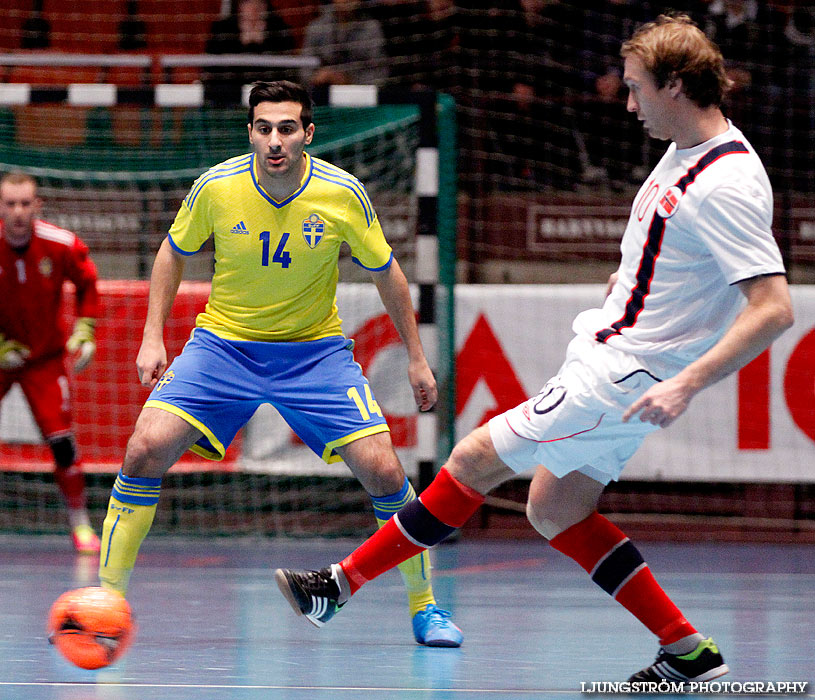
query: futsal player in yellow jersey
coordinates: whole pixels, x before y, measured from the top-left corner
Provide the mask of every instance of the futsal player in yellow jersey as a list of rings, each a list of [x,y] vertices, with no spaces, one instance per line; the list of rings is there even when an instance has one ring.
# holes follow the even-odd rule
[[[392,253],[363,185],[352,175],[304,152],[313,139],[312,103],[307,91],[293,82],[256,83],[249,96],[248,133],[252,151],[212,167],[194,183],[156,257],[151,278],[147,317],[136,365],[141,383],[153,389],[139,416],[110,499],[103,530],[100,572],[101,584],[125,594],[139,548],[153,521],[163,476],[187,449],[211,459],[222,459],[229,443],[262,403],[273,404],[303,441],[327,462],[344,460],[371,497],[379,526],[416,496],[394,451],[386,423],[359,365],[353,359],[352,344],[343,334],[335,300],[340,244],[348,243],[355,261],[370,272],[384,305],[404,343],[409,357],[408,375],[419,410],[429,410],[437,400],[437,387],[420,342],[407,281]],[[162,332],[182,277],[186,257],[196,253],[211,236],[214,240],[216,261],[210,296],[182,353],[168,366]],[[405,562],[402,569],[416,642],[430,646],[460,647],[463,636],[446,611],[437,607],[432,591],[429,560],[426,553]]]

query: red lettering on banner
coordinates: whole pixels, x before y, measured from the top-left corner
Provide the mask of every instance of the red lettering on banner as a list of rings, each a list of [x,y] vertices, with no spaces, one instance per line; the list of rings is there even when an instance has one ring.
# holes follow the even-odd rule
[[[383,313],[368,320],[354,332],[354,359],[362,366],[363,373],[367,375],[368,369],[379,352],[393,345],[401,345],[401,340],[396,329],[387,313]],[[392,441],[395,447],[405,447],[416,446],[416,427],[417,419],[415,415],[399,416],[384,414],[390,429]],[[402,381],[408,381],[405,368],[405,374]]]
[[[504,352],[496,336],[483,313],[477,319],[469,335],[457,357],[456,372],[457,379],[456,416],[460,415],[464,409],[479,380],[483,379],[496,401],[497,407],[484,413],[480,420],[479,425],[524,401],[527,396]]]
[[[770,448],[770,350],[768,349],[744,367],[738,373],[738,450],[766,450]]]
[[[466,405],[479,379],[483,379],[495,399],[497,407],[484,413],[480,420],[480,424],[522,402],[527,397],[494,332],[485,317],[480,315],[457,357],[457,396],[456,415],[460,414]],[[355,358],[366,374],[379,352],[393,345],[400,344],[401,340],[389,316],[385,313],[368,320],[353,333],[355,344],[354,352]],[[406,447],[416,445],[416,415],[397,416],[385,414],[395,447]]]
[[[785,398],[792,417],[797,426],[811,439],[815,440],[815,329],[804,336],[796,346],[789,357],[784,378],[784,388]]]

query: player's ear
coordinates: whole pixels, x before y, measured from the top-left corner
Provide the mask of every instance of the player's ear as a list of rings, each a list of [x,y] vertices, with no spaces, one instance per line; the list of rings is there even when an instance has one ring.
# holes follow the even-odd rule
[[[249,123],[247,125],[249,140],[250,143],[253,143],[252,138],[252,125],[253,124]]]
[[[666,84],[670,92],[673,97],[677,97],[682,91],[683,86],[682,79],[674,72],[668,79]]]
[[[307,146],[312,142],[315,130],[315,126],[313,122],[306,127],[305,132],[305,139],[304,141]]]

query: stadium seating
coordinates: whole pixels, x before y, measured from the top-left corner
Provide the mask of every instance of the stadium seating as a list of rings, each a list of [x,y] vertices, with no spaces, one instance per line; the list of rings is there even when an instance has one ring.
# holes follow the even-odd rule
[[[118,46],[118,24],[125,16],[126,0],[84,0],[80,3],[67,3],[63,0],[43,0],[43,17],[48,20],[51,26],[51,49],[60,51],[107,54],[114,53]]]
[[[32,5],[32,0],[3,0],[4,19],[0,26],[0,50],[15,50],[20,48],[21,32],[22,24],[31,11]]]

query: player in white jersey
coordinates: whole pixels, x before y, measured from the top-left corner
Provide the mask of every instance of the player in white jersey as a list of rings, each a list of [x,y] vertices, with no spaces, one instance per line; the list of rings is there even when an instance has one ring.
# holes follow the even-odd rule
[[[715,345],[738,314],[744,299],[736,284],[757,275],[784,273],[782,261],[771,231],[773,208],[772,190],[762,163],[740,130],[728,123],[727,131],[694,147],[679,149],[673,142],[637,194],[621,245],[622,258],[617,280],[602,309],[583,312],[574,321],[575,332],[604,342],[628,353],[648,356],[660,364],[662,377],[675,373]]]
[[[659,16],[623,44],[624,80],[630,91],[627,105],[653,137],[673,142],[637,195],[621,245],[622,263],[612,278],[604,307],[579,314],[574,323],[575,334],[560,372],[536,396],[478,428],[457,445],[444,468],[418,500],[399,511],[388,524],[342,561],[321,572],[286,572],[296,586],[281,587],[291,600],[305,606],[312,598],[333,597],[337,605],[325,607],[324,622],[365,583],[412,554],[440,541],[474,513],[491,489],[517,473],[535,468],[526,509],[530,522],[556,548],[585,568],[595,582],[643,623],[662,645],[654,663],[631,677],[632,682],[711,680],[729,671],[715,643],[691,625],[658,584],[634,544],[596,509],[605,485],[616,478],[648,432],[671,425],[698,392],[750,362],[792,323],[792,310],[781,258],[771,233],[772,197],[765,170],[741,132],[725,119],[719,105],[728,86],[721,53],[687,16]]]

